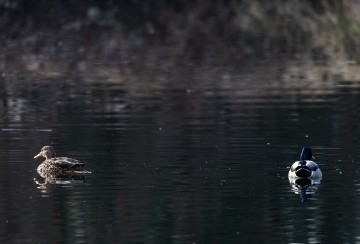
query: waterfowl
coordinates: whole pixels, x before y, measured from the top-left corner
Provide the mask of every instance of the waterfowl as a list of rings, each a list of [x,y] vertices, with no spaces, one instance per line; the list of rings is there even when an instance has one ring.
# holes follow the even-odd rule
[[[56,154],[54,149],[50,146],[44,146],[41,150],[39,154],[38,154],[33,158],[37,158],[41,157],[45,158],[45,161],[44,161],[38,166],[37,171],[40,175],[58,174],[73,173],[84,172],[85,163],[72,158],[64,157],[56,157]]]
[[[298,161],[294,162],[292,166],[290,168],[288,175],[289,179],[300,178],[322,179],[322,173],[318,165],[313,161],[314,159],[311,148],[309,147],[303,147],[300,156],[300,161]]]

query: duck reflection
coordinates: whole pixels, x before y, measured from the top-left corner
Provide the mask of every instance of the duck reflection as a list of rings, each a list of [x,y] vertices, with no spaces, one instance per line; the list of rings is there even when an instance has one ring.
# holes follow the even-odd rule
[[[55,173],[46,173],[48,174],[40,173],[38,172],[41,177],[37,177],[33,179],[38,188],[44,192],[47,192],[51,185],[57,185],[68,186],[76,184],[81,184],[86,183],[86,178],[84,174],[68,173],[61,173],[63,174]]]
[[[86,178],[84,174],[72,174],[68,173],[66,174],[38,174],[43,178],[34,178],[35,183],[39,185],[50,184],[62,184],[60,185],[75,184],[84,183],[86,182]]]
[[[316,193],[320,184],[320,180],[313,179],[309,178],[296,178],[296,179],[289,177],[290,186],[291,186],[293,192],[300,195],[301,202],[308,202],[312,196]]]

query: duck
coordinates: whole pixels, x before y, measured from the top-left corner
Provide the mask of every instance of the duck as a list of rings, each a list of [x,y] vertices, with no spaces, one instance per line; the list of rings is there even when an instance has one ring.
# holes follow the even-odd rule
[[[77,173],[86,172],[84,169],[86,163],[78,160],[66,157],[56,157],[56,154],[54,148],[50,146],[45,146],[41,148],[40,153],[35,156],[34,155],[34,159],[39,158],[41,157],[46,159],[37,167],[37,172],[41,175],[58,174],[56,175],[70,173]]]
[[[306,146],[302,148],[300,156],[300,161],[298,161],[294,162],[290,168],[288,175],[289,180],[290,179],[305,178],[321,180],[322,178],[322,173],[319,167],[313,160],[315,159],[312,154],[312,148]]]

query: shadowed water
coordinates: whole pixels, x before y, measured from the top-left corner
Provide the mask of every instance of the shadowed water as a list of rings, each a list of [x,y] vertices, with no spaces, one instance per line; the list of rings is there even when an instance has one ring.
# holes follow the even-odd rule
[[[104,85],[100,83],[78,86],[65,86],[56,91],[47,83],[37,83],[30,91],[14,95],[9,93],[2,99],[0,123],[0,243],[7,243],[335,243],[354,243],[360,240],[358,228],[360,216],[359,147],[360,132],[358,123],[360,86],[356,81],[337,81],[323,85],[294,78],[286,80],[267,76],[267,70],[259,69],[260,76],[228,76],[217,85],[205,82],[203,86],[156,87],[132,87],[122,84]],[[33,181],[40,178],[35,169],[41,161],[33,159],[43,145],[52,145],[59,156],[68,156],[87,162],[87,169],[93,173],[59,182],[52,182],[40,187]],[[305,145],[311,146],[316,160],[323,172],[321,184],[304,189],[292,188],[287,178],[289,166],[299,158],[300,148]]]

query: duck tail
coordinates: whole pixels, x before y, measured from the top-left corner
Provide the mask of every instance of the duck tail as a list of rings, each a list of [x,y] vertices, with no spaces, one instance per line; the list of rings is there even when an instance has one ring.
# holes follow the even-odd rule
[[[311,175],[311,171],[307,166],[303,165],[304,166],[299,166],[296,170],[295,172],[296,176],[304,178],[310,177]]]

